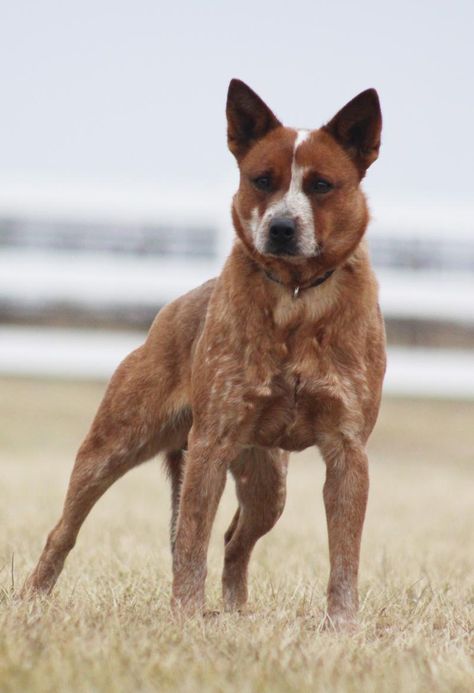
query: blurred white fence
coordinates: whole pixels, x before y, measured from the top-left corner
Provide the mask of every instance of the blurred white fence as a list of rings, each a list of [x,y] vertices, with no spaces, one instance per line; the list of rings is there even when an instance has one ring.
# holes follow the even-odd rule
[[[230,246],[232,236],[229,215],[216,206],[193,211],[189,205],[183,210],[176,200],[161,211],[159,206],[147,214],[125,214],[126,219],[118,221],[102,215],[78,217],[65,209],[35,215],[34,211],[3,213],[0,205],[0,306],[38,308],[42,306],[122,308],[126,310],[138,306],[158,307],[217,273]],[[474,211],[427,210],[382,208],[371,224],[368,239],[381,287],[381,305],[386,317],[414,317],[474,323]]]
[[[6,207],[0,198],[0,309],[14,322],[15,311],[66,311],[78,308],[85,312],[99,309],[125,315],[145,308],[151,314],[162,305],[218,273],[231,242],[232,235],[228,210],[210,205],[193,208],[188,199],[184,208],[181,197],[166,200],[166,205],[156,205],[144,213],[143,208],[115,210],[113,217],[87,208],[80,215],[63,205],[61,210]],[[472,326],[474,321],[474,210],[452,210],[380,208],[371,225],[368,238],[381,289],[381,307],[387,318],[447,321]],[[99,334],[90,331],[48,330],[3,325],[0,334],[0,372],[98,377],[106,377],[131,346],[139,343],[142,334]],[[402,349],[392,349],[386,390],[399,393],[474,397],[474,358],[470,352]]]

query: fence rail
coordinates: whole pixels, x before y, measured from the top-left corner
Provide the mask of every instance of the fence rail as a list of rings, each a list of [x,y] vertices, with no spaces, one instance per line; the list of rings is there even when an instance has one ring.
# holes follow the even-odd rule
[[[217,224],[166,223],[132,224],[49,218],[18,216],[0,216],[0,250],[16,249],[48,251],[54,253],[73,251],[78,254],[99,253],[138,256],[217,259],[219,252],[219,239],[225,231]],[[402,234],[395,228],[375,223],[368,236],[374,267],[410,270],[459,271],[474,273],[474,223],[473,219],[473,234],[457,236],[451,229],[433,231],[429,228],[405,228]]]
[[[152,223],[118,223],[74,218],[40,217],[30,214],[0,214],[0,321],[30,323],[101,324],[144,327],[162,305],[218,273],[223,260],[224,239],[232,234],[218,219],[203,222],[197,214],[195,222],[181,220],[178,212],[166,222],[158,220]],[[375,222],[367,236],[381,287],[381,306],[389,323],[389,335],[414,335],[420,340],[420,330],[413,325],[423,324],[422,336],[431,333],[426,343],[448,343],[449,332],[456,336],[452,344],[472,344],[474,334],[474,233],[444,233],[439,227],[425,228],[419,223],[412,228],[406,225],[401,229]],[[443,324],[441,331],[435,324]]]
[[[218,232],[217,227],[197,225],[135,224],[113,224],[66,220],[2,217],[0,221],[0,249],[47,250],[51,252],[74,251],[78,253],[97,252],[130,255],[144,255],[170,257],[212,257],[216,255]]]

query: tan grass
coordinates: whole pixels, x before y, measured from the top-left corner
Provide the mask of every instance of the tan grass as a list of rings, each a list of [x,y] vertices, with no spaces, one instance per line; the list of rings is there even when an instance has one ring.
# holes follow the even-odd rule
[[[57,518],[73,456],[103,390],[101,385],[2,380],[0,384],[0,587],[0,690],[5,691],[351,691],[358,692],[413,691],[473,691],[474,529],[473,404],[386,400],[372,445],[371,492],[364,537],[361,571],[361,628],[353,637],[320,632],[328,567],[325,524],[321,496],[324,468],[315,452],[295,456],[290,467],[288,505],[278,525],[257,547],[251,567],[249,614],[196,619],[182,627],[169,614],[170,564],[167,531],[169,507],[168,488],[156,461],[140,467],[115,485],[97,506],[86,523],[53,597],[37,605],[19,603],[12,599],[11,585],[20,583],[36,559],[48,530]],[[218,515],[209,558],[208,607],[220,608],[219,586],[223,533],[236,505],[230,482]]]

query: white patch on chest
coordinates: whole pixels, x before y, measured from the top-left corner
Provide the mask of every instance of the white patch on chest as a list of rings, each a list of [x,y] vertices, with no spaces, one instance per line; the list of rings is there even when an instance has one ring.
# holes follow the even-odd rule
[[[339,296],[339,277],[335,274],[331,280],[318,287],[306,289],[301,292],[296,301],[290,292],[286,291],[280,292],[278,301],[273,310],[273,318],[275,322],[279,327],[283,327],[297,319],[301,323],[305,323],[309,322],[314,323],[321,319],[324,315],[332,309]]]

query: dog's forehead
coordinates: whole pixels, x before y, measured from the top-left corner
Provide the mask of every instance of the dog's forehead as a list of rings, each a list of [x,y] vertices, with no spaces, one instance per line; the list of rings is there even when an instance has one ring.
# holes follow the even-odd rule
[[[295,141],[296,145],[294,153],[296,164],[301,167],[315,170],[337,173],[341,175],[350,175],[355,173],[355,169],[348,155],[335,141],[332,136],[323,129],[315,129],[308,132],[304,138],[300,133],[301,141],[298,143],[298,134]]]
[[[293,157],[294,149],[297,133],[295,129],[287,128],[282,126],[274,129],[264,137],[257,141],[247,154],[242,162],[242,167],[251,169],[256,168],[263,169],[283,168],[291,164]]]
[[[251,170],[267,170],[291,168],[293,163],[306,168],[337,169],[341,172],[341,167],[349,172],[352,168],[349,159],[331,136],[322,129],[300,129],[281,126],[273,130],[255,144],[250,150],[242,162],[242,167]]]

